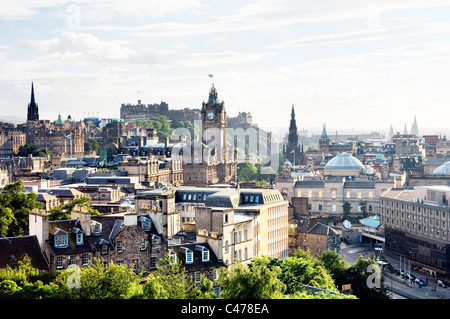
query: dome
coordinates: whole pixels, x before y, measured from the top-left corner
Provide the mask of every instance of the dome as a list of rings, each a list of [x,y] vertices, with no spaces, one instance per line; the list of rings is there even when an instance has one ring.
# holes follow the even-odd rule
[[[285,167],[292,167],[292,165],[290,161],[286,161],[284,164]]]
[[[356,158],[349,154],[344,152],[344,153],[339,154],[334,157],[328,161],[329,162],[325,165],[325,169],[363,169],[364,165]]]
[[[450,176],[450,161],[448,161],[446,162],[440,166],[436,168],[433,172],[434,175],[441,175]]]

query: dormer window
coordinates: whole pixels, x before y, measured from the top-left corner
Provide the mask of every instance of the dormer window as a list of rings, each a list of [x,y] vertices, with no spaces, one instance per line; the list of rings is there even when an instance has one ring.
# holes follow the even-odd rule
[[[74,232],[75,234],[76,241],[75,239],[76,245],[82,245],[84,242],[84,233],[81,229],[77,228],[74,227],[72,230],[73,234]]]
[[[186,251],[186,264],[192,264],[194,261],[193,251],[188,249]]]
[[[96,221],[93,221],[91,224],[91,230],[93,235],[101,235],[102,233],[102,224]]]
[[[76,244],[78,245],[82,245],[83,243],[83,232],[80,231],[76,233]]]
[[[54,247],[57,248],[64,248],[68,247],[68,233],[58,228],[54,235]]]
[[[148,231],[151,230],[152,224],[151,220],[150,219],[146,217],[142,217],[141,220],[141,227],[144,231]]]
[[[197,245],[196,248],[196,250],[200,250],[201,252],[202,258],[202,262],[206,262],[210,261],[210,250],[203,246]]]
[[[169,261],[171,265],[175,265],[177,262],[177,255],[175,251],[174,250],[170,250],[169,255]]]

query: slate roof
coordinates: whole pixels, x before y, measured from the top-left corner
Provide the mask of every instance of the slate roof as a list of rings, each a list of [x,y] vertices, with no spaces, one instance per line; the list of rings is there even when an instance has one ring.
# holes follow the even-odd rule
[[[94,251],[86,236],[83,236],[83,244],[79,245],[76,244],[76,237],[75,233],[76,229],[84,230],[80,226],[78,220],[62,220],[60,221],[53,221],[49,222],[49,241],[48,239],[49,248],[53,251],[55,255],[66,255],[87,253]],[[55,235],[63,231],[68,234],[68,246],[64,248],[54,246]]]
[[[324,188],[324,186],[325,184],[323,180],[304,180],[302,181],[298,181],[296,182],[294,187],[297,188]]]
[[[31,260],[31,265],[35,268],[44,271],[49,271],[49,266],[47,261],[41,250],[37,237],[34,235],[32,236],[8,237],[4,238],[0,238],[0,268],[6,268],[7,265],[13,266],[15,261],[19,260],[24,255],[28,256]]]
[[[332,227],[319,222],[318,222],[312,226],[307,232],[307,233],[311,234],[324,235],[329,236],[334,235],[338,235],[339,233],[338,231],[332,228]]]
[[[188,243],[179,245],[169,246],[168,250],[172,249],[177,252],[178,257],[181,261],[187,272],[203,271],[215,269],[222,267],[226,267],[223,261],[219,260],[211,248],[209,244],[205,242],[199,243]],[[186,264],[186,248],[193,252],[193,264]],[[209,261],[202,261],[202,247],[203,247],[209,250]]]

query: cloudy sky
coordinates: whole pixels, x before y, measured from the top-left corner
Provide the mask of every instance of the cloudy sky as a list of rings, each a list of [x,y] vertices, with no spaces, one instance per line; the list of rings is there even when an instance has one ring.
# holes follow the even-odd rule
[[[446,0],[264,0],[242,1],[191,0],[144,1],[132,0],[18,0],[14,1],[0,0],[0,117],[17,116],[25,119],[33,80],[41,119],[57,120],[58,113],[81,120],[84,116],[119,117],[121,103],[136,103],[139,98],[146,104],[167,102],[170,108],[200,108],[202,101],[207,99],[212,73],[220,99],[225,101],[228,116],[236,116],[240,110],[251,112],[254,122],[265,128],[288,127],[292,103],[295,107],[298,128],[321,128],[324,122],[331,132],[387,130],[392,125],[395,131],[403,131],[405,123],[409,131],[416,115],[421,133],[441,133],[450,126],[450,2]]]

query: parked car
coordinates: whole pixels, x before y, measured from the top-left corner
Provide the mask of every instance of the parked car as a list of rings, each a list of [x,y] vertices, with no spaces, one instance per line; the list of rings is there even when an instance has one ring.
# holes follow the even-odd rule
[[[447,283],[442,281],[443,280],[438,280],[437,283],[437,285],[445,289],[449,288],[448,287]]]
[[[420,286],[426,286],[426,282],[420,278],[418,276],[414,281],[414,283],[418,284]]]
[[[412,274],[407,274],[407,278],[413,281],[417,278]]]

